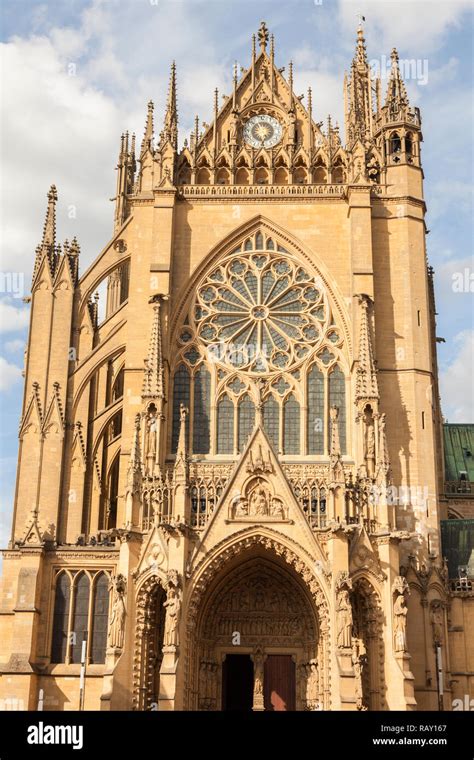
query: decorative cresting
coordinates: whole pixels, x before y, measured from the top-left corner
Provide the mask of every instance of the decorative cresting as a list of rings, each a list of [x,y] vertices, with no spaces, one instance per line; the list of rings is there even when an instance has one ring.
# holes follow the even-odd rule
[[[299,576],[312,599],[316,609],[319,632],[319,641],[318,650],[321,703],[324,710],[330,709],[330,631],[328,602],[316,574],[317,560],[308,556],[304,559],[284,543],[286,538],[272,530],[272,535],[259,533],[247,534],[246,530],[244,535],[237,534],[229,546],[227,538],[215,547],[214,555],[211,560],[203,559],[193,572],[197,579],[190,597],[185,615],[187,623],[186,636],[185,685],[184,691],[185,697],[184,709],[195,709],[194,699],[198,691],[198,666],[196,662],[196,655],[198,648],[199,622],[203,604],[210,585],[219,575],[232,558],[242,553],[260,548],[281,559]]]
[[[342,344],[342,339],[333,322],[329,301],[321,280],[310,273],[283,248],[270,237],[258,232],[221,260],[217,266],[201,280],[191,307],[189,324],[196,328],[184,327],[179,336],[180,342],[186,344],[195,339],[205,347],[210,358],[228,367],[260,375],[296,368],[313,352],[326,346],[329,351]],[[190,346],[185,355],[188,359],[196,348]]]

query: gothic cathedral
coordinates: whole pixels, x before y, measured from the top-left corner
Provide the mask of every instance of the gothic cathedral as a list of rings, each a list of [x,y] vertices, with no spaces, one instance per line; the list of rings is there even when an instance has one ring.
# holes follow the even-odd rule
[[[345,137],[334,123],[314,121],[311,89],[305,97],[294,92],[293,67],[278,68],[273,37],[263,22],[253,40],[248,68],[234,69],[232,94],[223,98],[216,93],[211,124],[196,122],[191,137],[178,148],[177,73],[172,65],[164,124],[155,141],[153,102],[149,102],[143,142],[123,134],[119,153],[113,237],[87,270],[80,274],[78,241],[56,241],[56,187],[50,187],[43,237],[34,264],[12,541],[5,551],[0,614],[0,697],[25,709],[66,710],[109,710],[436,710],[469,692],[468,675],[450,676],[463,670],[464,632],[452,622],[472,614],[472,593],[453,594],[440,543],[440,521],[448,517],[443,493],[442,424],[438,393],[432,272],[426,257],[420,111],[410,106],[394,49],[388,83],[371,77],[362,28],[358,30],[355,55],[344,83]],[[80,669],[85,666],[85,689],[80,693]]]

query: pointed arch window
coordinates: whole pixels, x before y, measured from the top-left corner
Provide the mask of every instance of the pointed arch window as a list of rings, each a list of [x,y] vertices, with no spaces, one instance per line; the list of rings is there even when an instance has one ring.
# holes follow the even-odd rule
[[[272,395],[263,403],[263,424],[267,434],[276,452],[279,452],[279,439],[280,417],[280,411],[278,403]]]
[[[105,573],[100,573],[95,582],[92,621],[92,635],[90,655],[90,663],[104,663],[106,650],[108,625],[109,603],[109,584],[108,579]]]
[[[391,154],[396,154],[401,152],[401,139],[398,133],[396,132],[395,132],[391,134],[390,139],[390,150]]]
[[[300,454],[300,406],[294,395],[290,395],[284,403],[284,433],[283,454]]]
[[[247,394],[240,401],[238,405],[238,448],[239,452],[242,452],[253,429],[255,422],[255,406]]]
[[[194,376],[193,420],[193,453],[204,454],[208,454],[210,450],[210,409],[211,377],[209,371],[203,366],[198,369]]]
[[[189,409],[190,401],[190,375],[185,365],[180,365],[176,371],[174,376],[173,395],[173,414],[172,437],[172,453],[176,453],[179,435],[180,425],[180,405],[183,404]],[[186,435],[189,435],[188,429],[189,421],[189,417],[186,418]]]
[[[225,395],[219,400],[217,411],[217,454],[232,454],[234,450],[234,405],[229,396]]]
[[[81,663],[81,658],[82,642],[87,638],[89,610],[90,586],[90,579],[85,573],[81,573],[75,580],[74,610],[71,640],[71,663]]]
[[[343,373],[337,364],[329,375],[329,406],[338,406],[339,412],[338,422],[339,428],[339,434],[341,450],[342,455],[346,453],[346,411],[345,388],[345,378]]]
[[[314,364],[308,374],[307,381],[307,403],[308,407],[307,418],[307,453],[323,455],[324,451],[324,376],[320,369]]]
[[[71,585],[69,576],[63,571],[57,579],[55,594],[55,601],[53,619],[53,630],[51,650],[51,663],[62,663],[66,661],[68,645],[69,614]]]

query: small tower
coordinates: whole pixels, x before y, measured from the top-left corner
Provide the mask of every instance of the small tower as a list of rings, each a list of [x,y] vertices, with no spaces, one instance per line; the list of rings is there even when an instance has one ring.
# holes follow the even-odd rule
[[[388,184],[405,185],[405,189],[418,197],[422,197],[420,145],[422,140],[420,112],[418,108],[411,108],[409,102],[405,86],[400,73],[398,52],[394,47],[391,54],[391,67],[385,101],[384,105],[380,107],[376,115],[374,135],[386,168],[386,180]]]

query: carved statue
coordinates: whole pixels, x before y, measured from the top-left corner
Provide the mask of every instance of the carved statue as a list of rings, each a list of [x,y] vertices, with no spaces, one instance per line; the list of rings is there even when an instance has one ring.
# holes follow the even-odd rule
[[[311,710],[315,710],[318,702],[318,689],[319,683],[317,661],[313,658],[306,666],[307,677],[306,686],[306,700],[307,708]]]
[[[337,635],[338,647],[351,647],[352,616],[352,611],[350,601],[349,593],[346,589],[342,589],[338,594],[337,603],[338,622]]]
[[[352,628],[353,622],[352,613],[352,609],[349,592],[352,586],[352,584],[346,573],[342,573],[336,585],[336,601],[337,623],[337,644],[339,648],[350,648],[352,641]]]
[[[181,603],[179,585],[179,577],[177,571],[173,570],[168,572],[168,579],[166,585],[167,598],[163,605],[166,610],[166,615],[164,637],[164,647],[175,647],[179,645],[178,632],[179,618]]]
[[[230,127],[230,145],[235,145],[237,142],[238,120],[238,113],[236,110],[232,110],[231,114]]]
[[[124,627],[126,612],[124,597],[126,589],[126,581],[124,576],[119,573],[111,582],[108,590],[113,592],[112,603],[112,609],[109,622],[108,639],[108,647],[119,649],[123,648],[124,631]]]
[[[253,657],[254,669],[254,707],[258,703],[263,705],[263,691],[264,669],[264,656],[261,649],[258,649]]]
[[[435,601],[431,603],[430,616],[433,633],[433,641],[436,646],[442,644],[443,639],[444,617],[442,603],[439,601]]]
[[[362,680],[363,668],[365,666],[368,656],[359,654],[357,646],[353,647],[352,659],[351,657],[354,670],[355,680],[355,689],[356,705],[358,710],[365,710],[363,702],[363,684]]]
[[[296,138],[296,115],[293,108],[288,112],[288,144],[294,145]]]
[[[396,652],[403,652],[407,651],[406,632],[406,620],[408,611],[405,602],[405,595],[409,595],[409,589],[407,580],[402,576],[397,576],[394,582],[392,591],[397,594],[393,607],[394,619],[394,647]]]
[[[256,489],[253,492],[250,499],[250,513],[257,515],[264,515],[268,513],[268,508],[267,499],[265,491],[261,485],[258,485]]]

